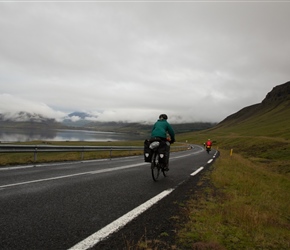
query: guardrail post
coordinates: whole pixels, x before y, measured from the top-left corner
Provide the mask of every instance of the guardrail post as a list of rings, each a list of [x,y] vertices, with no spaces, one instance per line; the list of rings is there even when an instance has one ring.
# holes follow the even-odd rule
[[[35,147],[34,154],[34,162],[38,161],[37,160],[37,147]]]
[[[82,161],[84,157],[84,147],[82,147],[81,158]]]

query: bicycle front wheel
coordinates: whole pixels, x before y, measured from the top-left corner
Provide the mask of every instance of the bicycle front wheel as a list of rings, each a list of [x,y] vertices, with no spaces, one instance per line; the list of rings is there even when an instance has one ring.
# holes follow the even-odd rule
[[[159,165],[158,160],[158,155],[155,151],[152,157],[151,167],[152,177],[154,181],[157,181],[160,173],[160,169],[158,163]]]

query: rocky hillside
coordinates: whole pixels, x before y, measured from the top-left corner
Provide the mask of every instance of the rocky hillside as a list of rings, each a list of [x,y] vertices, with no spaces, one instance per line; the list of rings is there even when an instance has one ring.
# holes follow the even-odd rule
[[[262,101],[262,105],[270,104],[270,105],[275,103],[276,104],[287,101],[290,101],[290,81],[280,85],[279,85],[273,88],[272,91],[267,94],[265,99]]]
[[[219,123],[217,127],[225,126],[229,126],[236,125],[241,122],[245,122],[255,117],[264,115],[268,113],[272,115],[276,112],[286,111],[284,109],[290,109],[290,81],[283,84],[277,86],[272,89],[266,96],[264,100],[260,103],[256,104],[246,107],[235,113],[229,116]],[[266,118],[270,118],[270,116]]]

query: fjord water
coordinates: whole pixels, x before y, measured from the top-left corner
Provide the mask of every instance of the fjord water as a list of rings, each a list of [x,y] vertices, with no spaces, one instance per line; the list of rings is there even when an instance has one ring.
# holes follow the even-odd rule
[[[42,130],[19,129],[9,129],[5,130],[0,130],[0,142],[16,142],[39,141],[114,141],[135,140],[142,139],[141,136],[128,134],[111,132],[106,132],[83,130],[70,130],[64,129],[50,130],[40,129]]]

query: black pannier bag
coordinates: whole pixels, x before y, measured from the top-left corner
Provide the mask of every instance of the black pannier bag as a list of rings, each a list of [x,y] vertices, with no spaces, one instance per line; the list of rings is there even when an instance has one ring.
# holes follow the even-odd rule
[[[162,163],[168,163],[169,158],[170,144],[169,142],[165,141],[155,138],[151,138],[148,140],[147,138],[144,142],[144,158],[145,162],[151,162],[153,153],[153,151],[154,150],[150,149],[150,144],[153,142],[158,141],[159,143],[158,150],[157,152],[159,156],[159,162]]]
[[[169,147],[170,147],[167,143],[166,141],[161,141],[159,148],[158,147],[159,161],[161,163],[167,163],[169,158]]]
[[[149,147],[151,142],[150,140],[146,139],[144,142],[144,161],[147,162],[151,162],[152,158],[153,152]]]

